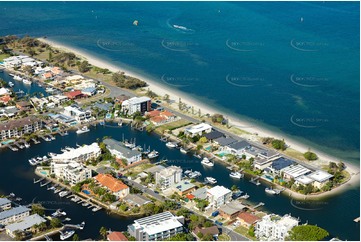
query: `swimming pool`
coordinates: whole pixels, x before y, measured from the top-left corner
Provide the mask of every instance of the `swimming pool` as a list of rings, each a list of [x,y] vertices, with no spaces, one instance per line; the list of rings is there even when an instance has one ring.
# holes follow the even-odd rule
[[[16,140],[11,139],[13,140],[8,140],[1,142],[3,145],[6,145],[14,142]]]
[[[90,195],[90,192],[87,190],[82,190],[83,193],[87,195]]]
[[[230,153],[222,151],[217,154],[221,157],[225,156],[229,154]]]

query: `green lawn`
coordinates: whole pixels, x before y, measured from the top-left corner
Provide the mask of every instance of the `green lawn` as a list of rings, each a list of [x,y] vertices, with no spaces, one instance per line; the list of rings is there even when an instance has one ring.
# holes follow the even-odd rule
[[[4,61],[2,60],[9,57],[11,56],[8,54],[0,54],[0,62]]]
[[[240,226],[236,228],[235,227],[234,231],[239,233],[243,235],[252,240],[257,240],[256,238],[252,237],[249,235],[248,234],[248,229],[242,226]]]
[[[222,234],[218,236],[218,240],[221,241],[230,241],[230,236],[229,236],[225,234]]]
[[[172,130],[176,129],[180,127],[186,126],[187,125],[192,123],[188,121],[183,119],[181,119],[167,124],[162,125],[156,128],[160,133],[163,133],[164,130]]]

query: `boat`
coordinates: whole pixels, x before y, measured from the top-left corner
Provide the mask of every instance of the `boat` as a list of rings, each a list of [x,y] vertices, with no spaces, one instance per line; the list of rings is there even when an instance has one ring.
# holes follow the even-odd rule
[[[129,148],[132,149],[136,147],[135,144],[136,143],[131,143],[126,140],[127,141],[122,142],[125,144],[123,145]]]
[[[30,144],[26,142],[24,142],[25,147],[28,148],[30,147]]]
[[[213,167],[214,165],[214,163],[207,158],[206,157],[202,159],[204,160],[201,161],[201,164],[206,166]]]
[[[51,157],[58,155],[56,153],[48,152],[48,156]]]
[[[96,212],[100,210],[101,208],[102,210],[102,208],[98,206],[99,207],[95,207],[91,210],[94,212]]]
[[[82,230],[84,229],[85,225],[85,221],[84,221],[79,225],[79,229]]]
[[[22,81],[23,78],[17,75],[16,75],[12,77],[14,78],[13,79],[17,81]]]
[[[170,148],[174,148],[177,147],[177,144],[172,142],[168,142],[167,141],[166,146]]]
[[[70,238],[75,232],[74,230],[69,230],[71,231],[66,231],[63,233],[64,232],[59,232],[61,233],[60,235],[60,239],[63,240]]]
[[[66,222],[71,221],[71,218],[68,218],[68,217],[64,219],[63,218],[62,223]]]
[[[211,177],[206,177],[205,180],[205,182],[212,184],[216,184],[217,182],[217,180],[215,178]]]
[[[50,136],[51,140],[55,140],[56,138],[54,136]]]
[[[194,154],[194,157],[201,159],[203,158],[198,154]]]
[[[55,217],[66,216],[66,212],[63,211],[59,209],[57,210],[55,211],[57,212],[52,213],[51,216]]]
[[[8,84],[11,88],[12,87],[14,86],[14,83],[10,81]]]
[[[82,203],[82,206],[87,207],[85,206],[89,206],[89,203],[85,202],[86,203]]]
[[[188,174],[188,176],[189,178],[194,179],[192,178],[196,178],[202,175],[201,174],[201,173],[197,171],[195,171]]]
[[[55,190],[56,189],[55,186],[53,186],[49,188],[46,189],[49,190]]]
[[[173,27],[179,29],[184,30],[188,30],[186,27],[178,25],[173,25]]]
[[[228,166],[225,168],[232,171],[233,170],[233,166]]]
[[[58,194],[60,195],[58,196],[63,197],[69,194],[69,192],[67,191],[63,191]]]
[[[239,172],[233,172],[229,174],[230,177],[239,179],[244,177],[244,174],[243,174]]]
[[[22,82],[27,85],[31,85],[33,83],[31,81],[27,79],[23,79]]]
[[[44,155],[43,158],[42,156],[43,161],[47,161],[48,159],[48,157]]]
[[[134,20],[133,23],[133,25],[138,26],[139,22],[138,20]]]
[[[37,165],[37,161],[33,158],[31,159],[29,159],[29,161],[30,165],[34,166]]]
[[[281,191],[277,189],[267,188],[265,188],[265,192],[272,195],[276,195],[280,194]]]
[[[83,126],[82,128],[77,130],[76,133],[79,134],[85,133],[90,131],[87,126]]]
[[[183,149],[185,148],[180,148],[180,152],[184,154],[187,154],[187,150]]]
[[[187,170],[183,172],[185,173],[183,174],[188,175],[190,173],[192,173],[192,170]]]
[[[155,158],[159,156],[159,152],[154,150],[147,155],[149,159],[151,159]]]

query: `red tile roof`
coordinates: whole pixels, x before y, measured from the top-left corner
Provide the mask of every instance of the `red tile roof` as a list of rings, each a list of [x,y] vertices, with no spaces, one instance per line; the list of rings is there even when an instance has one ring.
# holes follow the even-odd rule
[[[155,117],[160,115],[161,112],[158,110],[152,110],[154,111],[147,112],[147,116],[151,117]]]
[[[64,95],[71,99],[73,99],[79,96],[82,96],[83,95],[81,91],[80,90],[77,90],[73,91],[64,93]]]
[[[44,78],[51,78],[53,76],[51,72],[47,72],[43,74]]]
[[[115,231],[116,232],[111,232],[107,237],[109,241],[128,241],[128,240],[123,233]]]
[[[238,215],[238,218],[242,220],[246,223],[249,224],[253,224],[259,220],[260,220],[260,218],[248,212],[243,212]]]
[[[106,187],[111,191],[114,192],[118,192],[120,191],[128,188],[129,187],[122,182],[113,177],[109,174],[98,174],[95,178],[100,184]]]
[[[169,117],[175,116],[173,113],[166,110],[162,112],[161,115],[163,115]]]
[[[191,194],[187,194],[186,197],[191,200],[195,198],[195,196]]]
[[[149,119],[153,122],[159,123],[166,120],[167,119],[161,116],[156,116]]]
[[[0,102],[2,102],[6,104],[12,99],[9,95],[5,95],[1,97],[0,98]]]

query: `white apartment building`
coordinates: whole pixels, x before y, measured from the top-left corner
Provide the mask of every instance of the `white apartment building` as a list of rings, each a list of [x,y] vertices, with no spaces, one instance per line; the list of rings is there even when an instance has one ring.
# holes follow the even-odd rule
[[[11,201],[9,199],[5,198],[0,198],[0,211],[3,211],[11,208]]]
[[[232,195],[232,191],[222,186],[217,185],[217,186],[207,190],[207,200],[208,200],[210,204],[208,205],[214,208],[217,208],[229,201],[231,200]]]
[[[1,139],[4,140],[10,138],[16,137],[20,137],[25,134],[29,134],[41,129],[42,127],[42,121],[33,116],[29,116],[29,117],[24,118],[1,123],[0,126],[0,131]]]
[[[184,131],[186,135],[191,135],[189,136],[193,137],[197,135],[201,136],[204,133],[202,132],[208,133],[212,131],[212,126],[206,123],[199,123],[201,124],[194,125],[190,127],[186,128],[185,129]]]
[[[169,188],[175,184],[181,181],[182,175],[182,170],[180,167],[174,166],[170,166],[156,173],[156,185],[160,187],[161,189],[165,189]]]
[[[85,111],[78,107],[74,105],[70,106],[64,107],[64,111],[63,114],[67,116],[69,116],[80,122],[83,121],[90,119],[92,117],[91,115],[91,111],[89,110],[85,110]]]
[[[288,214],[287,214],[282,217],[278,215],[273,214],[269,214],[269,215],[264,216],[261,221],[258,221],[255,226],[255,233],[256,235],[259,240],[280,241],[284,241],[287,236],[289,235],[288,233],[293,227],[298,226],[299,222],[299,220],[295,218]]]
[[[90,145],[84,145],[74,149],[75,148],[70,148],[61,154],[57,154],[53,156],[52,157],[52,161],[56,163],[62,163],[66,162],[68,163],[72,161],[77,162],[84,162],[90,159],[95,159],[101,154],[101,150],[99,146],[99,145],[95,142]]]
[[[61,163],[51,162],[51,174],[55,174],[56,177],[68,181],[73,185],[79,182],[83,181],[92,177],[92,172],[91,170],[80,163],[75,162],[65,163],[67,162]]]
[[[134,97],[129,99],[122,102],[122,110],[123,112],[127,112],[128,115],[131,115],[137,112],[138,111],[142,113],[143,114],[146,112],[151,110],[151,99],[148,97],[142,96],[144,97]]]
[[[0,212],[0,224],[5,225],[16,222],[22,220],[30,215],[30,209],[26,207],[22,206],[21,206]]]

